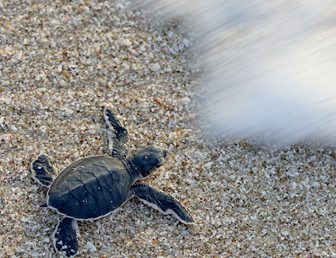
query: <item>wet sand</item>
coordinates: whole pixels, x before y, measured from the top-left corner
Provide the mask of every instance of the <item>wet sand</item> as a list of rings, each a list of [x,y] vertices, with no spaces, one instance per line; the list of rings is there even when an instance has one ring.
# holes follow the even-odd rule
[[[118,109],[130,136],[129,153],[151,144],[168,150],[166,161],[146,182],[178,199],[193,215],[197,225],[184,226],[171,216],[165,216],[136,200],[130,200],[118,213],[93,222],[79,222],[79,256],[88,257],[221,257],[308,256],[312,255],[336,256],[335,151],[327,148],[312,148],[297,145],[279,150],[258,148],[244,141],[231,144],[220,143],[213,139],[205,139],[197,125],[198,88],[201,71],[197,56],[192,51],[193,41],[187,29],[176,21],[159,22],[139,10],[127,8],[127,4],[113,1],[1,1],[0,6],[0,222],[0,257],[58,257],[53,249],[51,236],[60,217],[54,211],[38,207],[45,202],[46,191],[31,179],[29,168],[31,161],[42,152],[49,155],[58,171],[79,158],[92,155],[109,153],[102,113],[102,107],[112,105]]]

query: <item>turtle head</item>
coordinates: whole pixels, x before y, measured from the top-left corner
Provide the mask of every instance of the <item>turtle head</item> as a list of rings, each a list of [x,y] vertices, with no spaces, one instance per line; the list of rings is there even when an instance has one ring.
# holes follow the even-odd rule
[[[163,164],[164,159],[167,155],[165,151],[149,146],[138,152],[130,158],[128,162],[131,172],[136,180],[139,180],[145,178],[149,176],[153,170],[159,167]]]

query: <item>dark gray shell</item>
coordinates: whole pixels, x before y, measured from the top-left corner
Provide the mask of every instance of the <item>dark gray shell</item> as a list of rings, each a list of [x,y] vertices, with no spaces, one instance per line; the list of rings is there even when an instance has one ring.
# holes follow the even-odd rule
[[[115,158],[107,156],[93,156],[81,159],[66,167],[54,181],[50,187],[48,194],[48,206],[55,209],[61,214],[78,219],[95,219],[108,214],[122,205],[128,199],[131,185],[131,178],[123,163],[119,160]]]

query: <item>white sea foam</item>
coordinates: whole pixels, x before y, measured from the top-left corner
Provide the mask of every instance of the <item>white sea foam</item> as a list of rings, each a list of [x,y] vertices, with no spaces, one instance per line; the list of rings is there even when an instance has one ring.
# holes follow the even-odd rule
[[[151,4],[146,6],[156,12],[160,11],[167,17],[186,15],[190,17],[195,31],[199,31],[197,42],[204,51],[203,56],[204,65],[208,73],[203,82],[204,108],[211,131],[224,138],[235,139],[253,138],[268,143],[276,143],[282,145],[303,141],[310,142],[317,141],[330,144],[336,144],[336,5],[334,0],[280,0],[276,1],[256,0],[153,0],[148,0]]]

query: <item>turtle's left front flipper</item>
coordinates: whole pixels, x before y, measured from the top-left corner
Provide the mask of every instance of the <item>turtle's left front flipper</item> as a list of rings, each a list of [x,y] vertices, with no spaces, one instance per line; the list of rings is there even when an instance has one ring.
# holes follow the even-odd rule
[[[71,218],[66,217],[59,221],[59,222],[53,235],[53,239],[54,247],[56,251],[68,257],[70,257],[76,254],[78,250],[77,231],[77,221]]]
[[[170,196],[153,188],[148,185],[142,184],[135,184],[131,189],[133,194],[143,202],[164,214],[170,214],[176,217],[180,221],[185,224],[193,224],[194,222],[191,216],[188,212],[178,201],[174,199]]]
[[[127,155],[128,150],[127,149],[128,136],[128,132],[126,128],[125,128],[117,117],[117,113],[115,109],[105,107],[104,110],[104,117],[106,125],[110,130],[114,131],[114,134],[111,140],[113,144],[112,156],[117,157],[120,159],[125,159]]]

